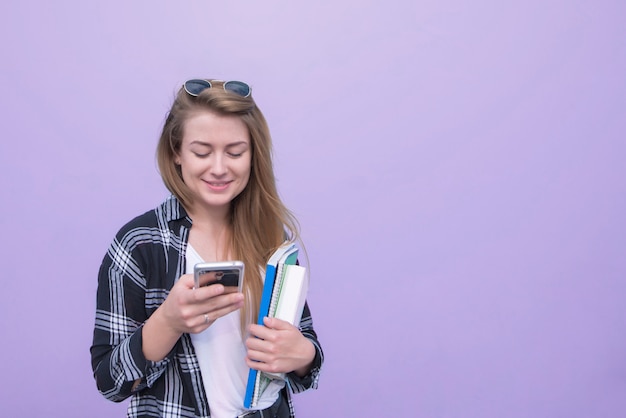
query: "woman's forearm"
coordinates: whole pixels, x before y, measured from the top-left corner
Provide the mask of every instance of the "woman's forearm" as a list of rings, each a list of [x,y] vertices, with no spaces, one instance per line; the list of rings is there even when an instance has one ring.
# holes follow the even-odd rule
[[[163,360],[172,349],[182,334],[169,327],[163,317],[161,306],[150,317],[145,323],[142,330],[142,349],[146,359],[155,362]]]

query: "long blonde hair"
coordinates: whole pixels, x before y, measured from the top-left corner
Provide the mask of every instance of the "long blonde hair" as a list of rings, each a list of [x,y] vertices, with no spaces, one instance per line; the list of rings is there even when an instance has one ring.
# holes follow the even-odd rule
[[[224,90],[221,82],[211,80],[212,87],[203,91],[196,97],[189,95],[182,87],[178,92],[166,119],[157,147],[157,158],[160,174],[167,188],[181,203],[187,210],[193,204],[193,195],[182,179],[180,168],[174,161],[180,151],[185,123],[190,116],[199,110],[209,110],[218,114],[238,116],[249,130],[251,147],[251,174],[245,189],[231,202],[230,219],[231,234],[227,250],[236,259],[242,260],[245,264],[244,294],[246,301],[242,309],[241,328],[243,335],[248,324],[255,321],[258,313],[263,284],[261,276],[261,269],[275,249],[287,239],[295,242],[299,240],[299,226],[297,221],[281,200],[277,192],[272,159],[272,141],[267,123],[262,113],[251,96],[245,97]]]

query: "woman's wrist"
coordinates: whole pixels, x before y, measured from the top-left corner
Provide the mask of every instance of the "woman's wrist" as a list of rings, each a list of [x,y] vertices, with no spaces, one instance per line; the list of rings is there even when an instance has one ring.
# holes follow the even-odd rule
[[[142,349],[146,359],[155,362],[163,360],[174,346],[182,334],[168,325],[166,319],[163,317],[161,307],[159,307],[148,319],[145,323],[142,330]]]
[[[315,358],[316,352],[315,348],[313,344],[310,340],[305,338],[307,343],[306,347],[309,347],[305,350],[307,351],[304,357],[306,360],[306,364],[294,370],[294,372],[297,376],[302,377],[306,376],[310,372],[313,362]]]

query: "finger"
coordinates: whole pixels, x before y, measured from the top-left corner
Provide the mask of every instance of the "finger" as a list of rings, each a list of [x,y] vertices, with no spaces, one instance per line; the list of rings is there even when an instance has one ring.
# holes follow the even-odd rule
[[[264,363],[254,360],[249,357],[246,357],[245,359],[247,366],[251,369],[257,370],[260,371],[266,371],[260,369],[263,368]]]
[[[239,309],[243,306],[243,302],[241,301],[239,302],[231,303],[221,307],[218,307],[209,311],[208,313],[212,321],[214,321]]]
[[[275,331],[265,326],[260,325],[256,324],[251,324],[248,329],[251,336],[253,336],[259,339],[266,340],[272,340],[273,334]]]
[[[246,344],[247,352],[247,357],[254,361],[264,362],[266,363],[271,362],[276,360],[277,356],[275,347],[271,344],[259,339],[251,339],[255,341],[249,341],[249,344]]]
[[[205,302],[220,295],[224,294],[224,286],[220,284],[215,284],[211,285],[198,288],[193,288],[193,296],[196,302],[201,303]]]
[[[265,363],[268,358],[268,356],[262,352],[256,351],[248,351],[246,357],[246,363],[247,363],[249,367],[257,369],[263,364]]]
[[[202,321],[199,321],[198,318],[204,318],[204,314],[208,314],[213,321],[220,317],[225,315],[242,307],[244,298],[242,294],[222,294],[206,298],[201,298],[206,295],[198,296],[203,289],[193,289],[193,301],[188,307],[186,317],[192,319],[195,326],[200,325]]]
[[[233,306],[236,308],[243,306],[244,297],[242,293],[238,293],[232,294],[228,293],[224,293],[211,298],[206,301],[204,305],[210,310],[216,310]]]
[[[190,289],[194,287],[194,278],[192,274],[183,274],[179,279],[176,284],[181,285],[185,287]]]
[[[293,325],[286,321],[273,317],[264,317],[263,321],[265,326],[268,328],[278,330],[289,330],[294,327]]]
[[[248,351],[254,351],[267,352],[272,350],[271,347],[272,342],[255,336],[251,336],[246,339],[245,345]]]
[[[214,319],[210,316],[209,312],[204,314],[194,316],[194,323],[189,326],[189,332],[195,334],[202,332],[208,328],[214,323]]]
[[[247,365],[249,368],[265,372],[274,373],[278,373],[287,372],[288,367],[279,360],[272,359],[262,360],[257,360],[252,357],[248,355],[245,360]],[[268,357],[259,352],[259,358],[263,359]]]
[[[197,333],[203,331],[214,323],[218,319],[230,313],[239,309],[243,306],[243,301],[242,301],[226,305],[222,307],[206,310],[206,309],[198,311],[192,319],[194,319],[190,325],[193,333]]]

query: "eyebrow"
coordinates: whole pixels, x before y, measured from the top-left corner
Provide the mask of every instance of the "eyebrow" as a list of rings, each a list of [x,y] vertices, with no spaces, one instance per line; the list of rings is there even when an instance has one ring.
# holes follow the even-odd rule
[[[199,145],[213,147],[213,144],[199,140],[195,140],[190,143],[190,145],[198,144]],[[242,140],[242,141],[233,142],[233,143],[226,144],[226,147],[231,147],[241,145],[248,145],[250,144],[246,141]]]

